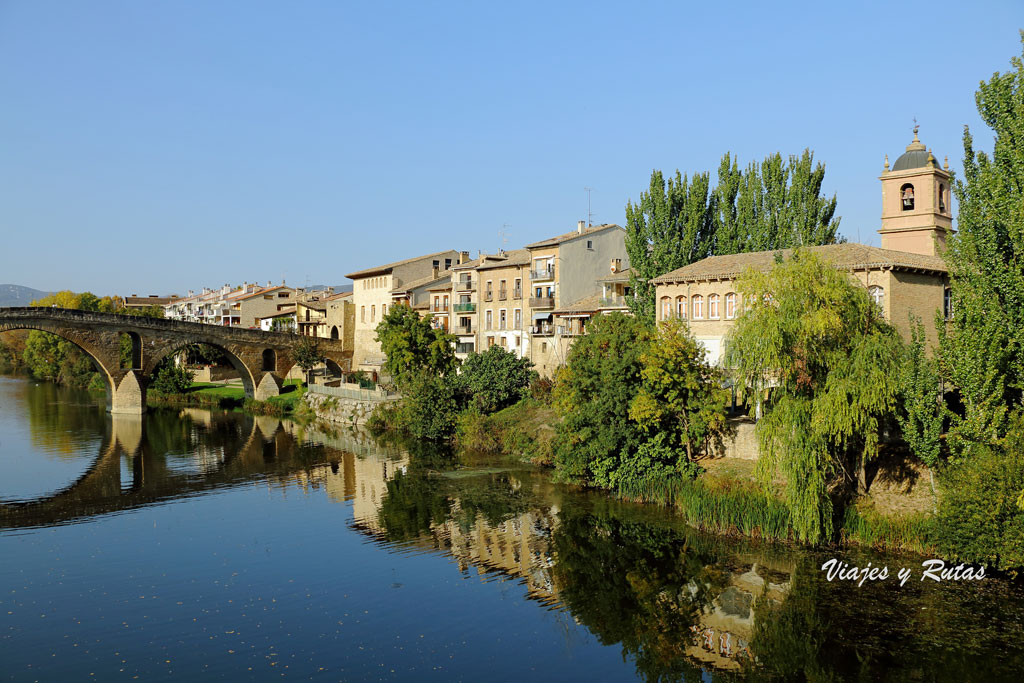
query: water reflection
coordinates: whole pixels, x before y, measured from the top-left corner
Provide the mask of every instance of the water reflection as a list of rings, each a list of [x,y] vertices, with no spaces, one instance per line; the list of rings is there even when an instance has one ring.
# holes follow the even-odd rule
[[[112,515],[213,493],[228,494],[241,488],[265,490],[276,500],[326,500],[345,517],[343,531],[386,551],[400,564],[405,556],[447,558],[449,573],[493,583],[513,581],[533,605],[538,621],[546,614],[569,615],[567,632],[578,627],[593,635],[595,648],[617,650],[633,673],[646,680],[1018,680],[1024,668],[1024,597],[1019,584],[1003,580],[960,584],[887,583],[863,587],[825,581],[818,568],[826,557],[771,545],[706,536],[686,527],[662,511],[625,504],[553,484],[545,473],[517,466],[473,463],[421,446],[381,445],[357,433],[302,427],[288,421],[195,409],[158,410],[140,418],[107,415],[88,402],[65,398],[51,410],[42,393],[25,404],[34,444],[50,449],[64,444],[72,454],[91,447],[93,458],[73,482],[32,500],[0,505],[0,541],[4,530],[93,520],[99,528]],[[503,614],[437,614],[430,615],[439,631],[502,629]],[[286,522],[305,538],[338,538],[339,528],[331,514],[315,518],[293,509]],[[391,629],[428,596],[424,593],[378,594],[394,615],[380,628]],[[909,566],[921,560],[859,552],[843,556],[851,562]],[[559,678],[581,670],[580,660],[545,660],[544,678]],[[330,559],[346,577],[360,577],[354,554]],[[349,607],[332,610],[330,625],[348,621]],[[186,557],[197,538],[184,538],[174,548]],[[345,662],[363,655],[341,648],[331,654]],[[362,578],[346,590],[359,591],[380,577]],[[217,658],[217,651],[198,650],[195,657]],[[237,624],[224,622],[223,633],[233,633]],[[349,598],[324,592],[324,601]],[[279,566],[295,571],[288,557]],[[227,537],[250,530],[228,529]],[[522,657],[513,647],[507,657]],[[292,617],[308,619],[307,610]]]

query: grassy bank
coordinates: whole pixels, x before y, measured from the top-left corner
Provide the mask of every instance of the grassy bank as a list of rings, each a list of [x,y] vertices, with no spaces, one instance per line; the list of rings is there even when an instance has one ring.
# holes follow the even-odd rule
[[[524,399],[518,403],[490,415],[468,412],[459,417],[456,436],[457,445],[464,449],[514,456],[535,464],[549,466],[553,464],[553,450],[555,413],[549,405],[534,399]]]
[[[150,391],[146,400],[151,404],[190,405],[228,409],[241,409],[248,413],[258,415],[289,416],[302,414],[305,407],[302,398],[307,391],[299,380],[287,380],[283,386],[281,395],[264,400],[258,400],[246,397],[242,386],[211,383],[194,383],[187,392],[179,394],[161,394]]]

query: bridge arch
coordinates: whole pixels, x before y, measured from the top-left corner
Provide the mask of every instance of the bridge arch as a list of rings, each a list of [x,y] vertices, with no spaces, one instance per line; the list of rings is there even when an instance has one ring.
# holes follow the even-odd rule
[[[113,399],[120,380],[119,355],[112,358],[107,350],[100,347],[72,328],[65,328],[58,325],[25,321],[25,323],[4,322],[0,324],[0,333],[21,330],[46,332],[72,344],[82,352],[91,362],[103,381],[106,394],[106,402],[108,411],[112,409]]]
[[[168,345],[163,348],[152,353],[147,359],[147,374],[152,375],[156,370],[157,365],[164,359],[175,354],[189,346],[199,343],[215,348],[223,353],[231,365],[238,373],[241,379],[246,396],[251,397],[255,396],[256,382],[248,366],[228,347],[215,341],[203,339],[198,339],[193,341],[182,341]]]

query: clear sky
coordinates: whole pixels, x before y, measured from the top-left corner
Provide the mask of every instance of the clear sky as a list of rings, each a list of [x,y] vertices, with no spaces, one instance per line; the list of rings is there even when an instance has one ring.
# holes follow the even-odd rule
[[[496,251],[503,224],[508,249],[570,230],[587,214],[589,186],[594,221],[624,224],[624,205],[647,187],[652,169],[714,172],[723,153],[731,150],[744,164],[776,151],[791,155],[809,146],[826,166],[825,191],[838,194],[842,234],[877,246],[883,156],[894,161],[910,140],[914,116],[921,125],[921,140],[960,169],[962,125],[969,124],[980,147],[991,148],[991,133],[978,119],[973,97],[978,84],[1021,54],[1024,1],[777,3],[362,2],[153,2],[0,0],[0,283],[111,294],[162,294],[249,280],[338,285],[355,269],[443,249]]]

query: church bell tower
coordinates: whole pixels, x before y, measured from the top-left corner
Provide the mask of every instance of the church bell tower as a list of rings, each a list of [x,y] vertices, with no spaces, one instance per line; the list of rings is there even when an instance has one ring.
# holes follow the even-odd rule
[[[914,139],[890,169],[887,155],[881,176],[882,194],[881,248],[936,256],[945,246],[947,236],[952,230],[949,160],[940,169],[934,156],[918,138],[918,126],[914,125]]]

